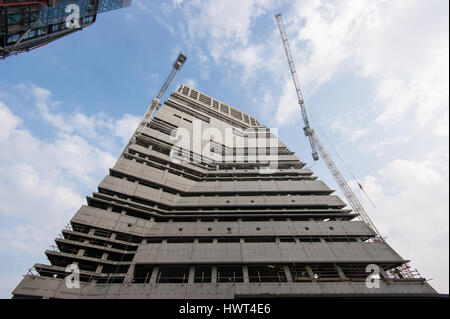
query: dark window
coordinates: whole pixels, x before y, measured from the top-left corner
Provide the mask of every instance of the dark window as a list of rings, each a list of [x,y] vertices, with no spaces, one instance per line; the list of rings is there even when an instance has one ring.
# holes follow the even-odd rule
[[[103,265],[102,270],[101,272],[105,274],[110,274],[123,273],[127,273],[129,266],[127,265],[122,265],[118,266],[114,265]]]
[[[152,274],[152,272],[154,267],[149,265],[136,265],[135,268],[133,278],[133,283],[148,283]]]
[[[192,238],[176,237],[172,238],[168,238],[167,240],[167,243],[193,243],[194,241],[194,239]]]
[[[86,257],[97,258],[101,258],[103,254],[104,253],[100,250],[92,249],[86,249],[84,253],[85,258]]]
[[[162,239],[160,238],[147,238],[146,242],[149,243],[162,243]]]
[[[247,237],[243,240],[247,243],[273,243],[276,241],[275,238],[276,237]]]
[[[213,238],[201,238],[201,236],[198,240],[199,243],[213,243]]]
[[[366,272],[366,265],[354,264],[347,264],[345,265],[340,265],[346,277],[350,278],[363,279],[367,278],[367,277],[369,273]]]
[[[195,267],[195,271],[194,282],[197,283],[207,283],[211,282],[212,267],[210,266],[197,266]]]
[[[217,269],[217,282],[222,283],[224,283],[243,282],[243,274],[242,267],[240,266],[226,265],[228,266],[218,266]]]
[[[286,275],[284,271],[283,266],[279,265],[253,265],[249,266],[248,265],[249,282],[286,282],[287,280]]]
[[[189,270],[189,266],[160,266],[159,268],[159,272],[158,276],[157,283],[186,283],[188,282]]]
[[[94,233],[95,236],[99,236],[109,238],[111,236],[111,232],[106,230],[96,229]]]
[[[315,279],[319,280],[323,280],[339,278],[339,276],[338,272],[336,268],[333,264],[322,264],[318,265],[315,265],[311,266],[314,276]]]
[[[241,240],[237,237],[221,237],[219,238],[218,239],[218,243],[239,243],[240,241]]]
[[[307,271],[305,266],[301,265],[290,265],[289,267],[292,278],[294,282],[303,281],[311,281],[311,279]]]
[[[300,237],[297,239],[301,242],[320,242],[320,238],[308,237]]]

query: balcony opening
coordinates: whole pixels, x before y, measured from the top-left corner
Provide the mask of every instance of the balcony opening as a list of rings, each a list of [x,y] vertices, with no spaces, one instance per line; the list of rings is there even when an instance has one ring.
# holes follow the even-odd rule
[[[122,265],[118,266],[114,265],[103,265],[101,273],[108,274],[114,274],[118,273],[122,274],[123,273],[127,273],[128,269],[129,269],[129,265]]]
[[[202,237],[198,238],[198,243],[213,243],[213,238],[208,237],[204,238],[200,238]]]
[[[244,240],[244,242],[249,243],[272,243],[276,242],[276,241],[275,237],[245,237]]]
[[[228,265],[224,266],[218,266],[217,269],[217,282],[222,283],[228,283],[243,282],[243,273],[242,268],[240,265],[236,266],[232,265]]]
[[[218,243],[238,243],[240,242],[240,238],[236,237],[219,237],[217,240]]]
[[[212,267],[210,266],[196,266],[195,268],[194,283],[210,283],[212,279]]]
[[[148,283],[150,282],[150,278],[152,274],[154,267],[150,265],[136,265],[135,268],[133,276],[132,283]]]
[[[289,267],[292,278],[294,282],[309,281],[311,281],[311,279],[304,265],[290,265]]]
[[[167,243],[171,244],[172,243],[193,243],[194,241],[194,239],[193,238],[185,237],[175,237],[173,238],[169,238],[167,239]]]
[[[340,280],[339,274],[336,267],[332,264],[321,264],[319,265],[315,265],[311,266],[314,276],[315,279],[321,281],[329,281]]]
[[[284,270],[283,266],[279,265],[248,265],[249,282],[286,282],[287,280]]]
[[[359,279],[364,280],[368,277],[369,273],[367,272],[366,271],[366,265],[364,264],[342,264],[344,265],[340,265],[340,266],[346,277],[354,279]]]
[[[186,283],[188,282],[189,272],[189,266],[160,266],[157,281],[157,283]]]

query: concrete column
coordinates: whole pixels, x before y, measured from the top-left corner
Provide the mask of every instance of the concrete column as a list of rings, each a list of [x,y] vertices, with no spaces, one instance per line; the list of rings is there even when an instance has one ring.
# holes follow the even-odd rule
[[[104,265],[100,264],[98,265],[97,266],[97,267],[95,271],[97,273],[101,273],[103,268],[103,266]]]
[[[125,284],[130,284],[132,283],[133,273],[134,275],[135,264],[131,264],[125,276],[124,281]]]
[[[309,266],[305,266],[306,270],[312,281],[317,281],[315,277],[314,278],[314,274],[312,268]]]
[[[189,272],[188,283],[194,283],[195,272],[195,268],[196,267],[192,266],[189,268]]]
[[[212,266],[211,277],[211,281],[212,283],[216,283],[217,281],[217,268],[216,266]]]
[[[247,265],[243,265],[242,270],[243,268],[243,279],[244,283],[249,283],[249,280],[248,269]]]
[[[284,265],[283,268],[288,282],[293,282],[293,280],[292,276],[290,272],[290,269],[288,265]]]
[[[344,280],[347,279],[347,278],[344,273],[342,269],[339,265],[335,265],[336,268],[338,272],[340,279]]]
[[[85,249],[79,249],[76,255],[79,256],[83,256],[85,252]]]
[[[154,267],[151,275],[149,283],[151,284],[155,284],[158,278],[157,278],[159,271],[159,267],[157,266],[155,267]]]

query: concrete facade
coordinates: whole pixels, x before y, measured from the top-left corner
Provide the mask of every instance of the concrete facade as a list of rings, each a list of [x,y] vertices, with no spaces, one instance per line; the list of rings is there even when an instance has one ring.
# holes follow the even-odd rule
[[[433,295],[437,293],[424,279],[405,276],[398,269],[407,262],[384,241],[374,241],[375,232],[363,222],[321,181],[280,141],[253,117],[182,84],[164,104],[140,135],[134,137],[109,173],[71,220],[70,226],[55,241],[59,249],[46,251],[50,265],[34,264],[34,271],[26,275],[13,292],[14,298],[234,298],[257,295],[280,297],[323,295],[360,295],[375,296],[398,295]],[[366,285],[368,264],[379,268],[379,288],[371,288]],[[68,265],[75,265],[79,270],[80,287],[71,287],[67,284],[72,275]],[[185,135],[192,137],[181,143]]]

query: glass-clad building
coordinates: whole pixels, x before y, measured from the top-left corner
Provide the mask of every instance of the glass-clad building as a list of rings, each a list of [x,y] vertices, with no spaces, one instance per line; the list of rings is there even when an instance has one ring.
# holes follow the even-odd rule
[[[96,21],[96,14],[130,6],[132,0],[52,0],[34,1],[0,0],[0,57],[5,57],[33,49],[48,43],[92,24]],[[73,27],[74,24],[68,24],[66,20],[75,21],[73,17],[77,17],[78,27]]]

